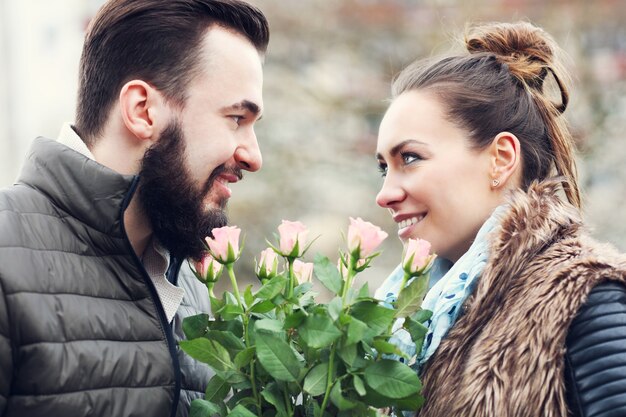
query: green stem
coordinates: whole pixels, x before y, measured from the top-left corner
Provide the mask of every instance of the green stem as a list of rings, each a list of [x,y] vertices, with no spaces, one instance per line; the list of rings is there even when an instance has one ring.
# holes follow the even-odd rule
[[[289,282],[287,298],[290,299],[293,297],[293,293],[295,285],[295,276],[293,268],[294,258],[288,258],[289,281]]]
[[[333,343],[330,354],[328,372],[327,376],[326,389],[320,412],[321,412],[320,417],[323,415],[328,402],[331,389],[333,385],[334,375],[334,361],[336,350],[336,343]]]
[[[342,300],[345,303],[348,290],[352,285],[352,282],[356,274],[355,270],[358,260],[351,255],[350,256],[347,268],[347,277],[344,283],[341,294]]]
[[[239,291],[236,279],[234,272],[234,268],[232,263],[227,263],[226,266],[233,290],[233,292],[235,296],[239,306],[240,306],[243,312],[244,308]]]
[[[398,298],[404,289],[408,281],[411,277],[412,276],[405,271],[404,274],[401,284],[399,287],[398,294]],[[393,325],[395,324],[396,320],[393,320],[389,325],[387,330],[387,334],[390,335],[392,334]]]
[[[250,369],[250,379],[252,387],[253,394],[259,415],[263,414],[262,413],[262,409],[261,404],[256,385],[255,376],[255,362],[254,358],[253,358],[250,363],[251,368]]]
[[[287,392],[287,389],[285,389],[284,391],[283,389],[283,394],[286,408],[287,408],[288,415],[293,417],[295,415],[291,406],[291,402],[289,396]]]
[[[403,279],[399,288],[398,295],[399,296],[400,294],[404,289],[408,281],[411,277],[411,275],[406,272],[404,272],[404,274]]]

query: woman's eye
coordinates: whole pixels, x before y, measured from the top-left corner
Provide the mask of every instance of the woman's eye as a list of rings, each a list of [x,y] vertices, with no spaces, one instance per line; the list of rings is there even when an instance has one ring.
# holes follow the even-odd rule
[[[387,165],[382,163],[379,163],[378,168],[379,172],[381,173],[382,177],[385,177],[387,173]]]
[[[234,120],[237,125],[239,125],[241,121],[245,117],[238,115],[231,115],[230,117]]]
[[[420,156],[414,153],[402,153],[401,156],[404,164],[407,165],[422,159]]]

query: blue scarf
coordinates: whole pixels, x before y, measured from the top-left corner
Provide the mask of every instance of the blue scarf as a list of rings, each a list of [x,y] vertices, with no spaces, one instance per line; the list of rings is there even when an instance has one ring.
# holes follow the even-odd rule
[[[472,292],[479,277],[482,273],[488,260],[489,234],[495,227],[499,225],[500,215],[507,207],[498,206],[480,229],[473,243],[465,254],[453,265],[443,258],[437,258],[431,271],[430,282],[431,287],[426,295],[422,304],[422,308],[433,311],[433,316],[425,324],[428,328],[426,336],[421,352],[417,352],[408,332],[401,328],[402,322],[400,319],[394,326],[394,334],[390,341],[409,357],[416,356],[414,367],[419,371],[425,362],[430,358],[458,317],[462,304]],[[399,265],[376,292],[375,297],[382,300],[389,305],[396,300],[403,274],[401,266]]]

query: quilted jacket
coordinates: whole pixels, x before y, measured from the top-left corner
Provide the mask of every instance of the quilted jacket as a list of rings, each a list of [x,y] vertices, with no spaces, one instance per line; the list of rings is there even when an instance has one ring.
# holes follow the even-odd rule
[[[177,342],[182,336],[180,323],[185,316],[209,310],[205,289],[188,273],[176,278],[181,261],[174,261],[168,277],[186,290],[185,298],[172,323],[168,323],[154,285],[133,250],[124,229],[123,214],[138,184],[139,177],[121,175],[52,140],[39,138],[34,141],[17,184],[0,192],[0,417],[58,416],[187,416],[191,399],[202,396],[210,372],[208,367],[195,362],[178,349]]]

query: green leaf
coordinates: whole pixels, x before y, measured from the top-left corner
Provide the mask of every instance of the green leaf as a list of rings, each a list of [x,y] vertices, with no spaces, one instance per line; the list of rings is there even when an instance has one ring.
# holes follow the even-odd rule
[[[328,363],[321,363],[312,368],[307,375],[304,380],[303,390],[313,396],[317,396],[321,395],[325,393],[328,373],[329,368]]]
[[[209,381],[206,388],[205,393],[205,400],[209,401],[212,403],[219,403],[223,401],[226,397],[231,388],[231,386],[223,379],[218,375],[214,375]]]
[[[390,343],[381,339],[375,339],[372,344],[378,353],[385,354],[395,354],[401,356],[404,354],[397,346],[392,343]]]
[[[220,318],[219,311],[224,307],[225,303],[225,302],[217,298],[210,296],[210,299],[211,311],[215,316],[218,320]]]
[[[414,411],[418,410],[422,406],[425,401],[425,399],[421,394],[417,393],[408,397],[397,400],[395,404],[395,407],[400,410]]]
[[[179,342],[180,348],[193,358],[201,362],[206,363],[214,369],[218,371],[224,371],[233,367],[228,351],[216,341],[203,338],[200,338],[188,341],[183,340]]]
[[[356,343],[364,339],[365,335],[369,328],[367,324],[353,317],[352,318],[348,325],[347,332],[346,344],[351,345]]]
[[[262,314],[263,314],[273,310],[274,309],[276,305],[270,300],[264,300],[266,301],[258,302],[251,307],[250,311],[253,313]]]
[[[359,376],[356,375],[352,375],[353,379],[353,383],[355,390],[358,394],[358,395],[362,396],[366,395],[366,391],[365,386],[362,380]]]
[[[217,341],[221,345],[234,355],[245,348],[244,342],[239,338],[235,336],[232,332],[212,330],[208,332],[207,337],[208,339]]]
[[[201,337],[205,335],[207,331],[210,318],[208,314],[201,314],[185,317],[182,324],[182,328],[186,338],[189,340]]]
[[[220,414],[220,407],[214,404],[209,401],[202,399],[196,399],[191,402],[191,405],[189,413],[189,417],[210,417],[216,414]]]
[[[256,415],[247,409],[247,408],[240,404],[233,408],[231,412],[226,416],[228,417],[257,417]]]
[[[251,387],[250,382],[247,376],[240,372],[235,370],[228,370],[230,371],[223,372],[223,376],[226,382],[232,385],[235,389],[239,390]]]
[[[256,298],[263,300],[271,300],[283,290],[288,281],[286,278],[280,275],[277,275],[265,283],[261,288],[255,295]]]
[[[254,303],[254,297],[252,293],[252,284],[248,285],[244,291],[244,299],[245,305],[249,307],[250,306]]]
[[[300,373],[301,365],[288,343],[274,334],[262,331],[256,333],[256,346],[257,356],[261,364],[268,373],[277,380],[286,381],[296,381]]]
[[[357,355],[357,344],[351,344],[338,348],[337,353],[342,360],[347,366],[349,368],[353,368]]]
[[[320,254],[316,254],[314,260],[314,271],[315,275],[320,282],[335,295],[341,291],[343,281],[339,272],[335,265],[330,262],[329,258]]]
[[[305,417],[313,417],[322,416],[322,412],[320,404],[319,405],[317,401],[309,401],[304,407],[304,413]],[[326,413],[325,412],[324,417],[328,417],[329,415],[330,414]]]
[[[283,328],[283,324],[279,320],[271,319],[263,319],[256,322],[254,327],[256,332],[267,332],[282,336],[284,339],[285,332]]]
[[[357,297],[357,299],[371,299],[369,291],[369,286],[368,282],[365,282],[361,288],[359,290]]]
[[[358,404],[342,396],[341,387],[340,381],[337,381],[332,388],[330,394],[330,398],[332,403],[341,411],[350,410],[354,408]]]
[[[375,302],[371,301],[364,301],[356,303],[352,306],[351,311],[353,317],[367,324],[369,328],[368,334],[374,336],[379,335],[385,332],[393,320],[394,318],[394,310],[379,305]]]
[[[209,327],[211,330],[226,331],[233,333],[236,337],[243,338],[243,323],[239,320],[231,320],[227,321],[209,321]]]
[[[309,282],[305,282],[305,283],[298,285],[294,288],[294,298],[297,299],[303,295],[307,294],[313,287],[313,284]]]
[[[328,308],[327,306],[329,316],[330,316],[333,321],[337,321],[342,311],[343,307],[343,303],[341,297],[338,296],[334,298],[328,303]]]
[[[329,346],[343,334],[336,327],[333,322],[329,317],[320,315],[310,315],[305,320],[303,324],[299,329],[300,335],[309,348],[321,348]]]
[[[254,356],[255,350],[254,346],[243,350],[237,353],[233,360],[234,364],[237,369],[241,369],[249,364]]]
[[[244,313],[240,305],[236,304],[227,304],[218,312],[223,319],[227,321],[231,321],[236,319],[244,314]]]
[[[284,326],[284,329],[297,328],[299,327],[306,317],[305,313],[303,311],[299,310],[289,315],[285,318]]]
[[[426,326],[416,321],[411,318],[407,317],[404,322],[403,326],[409,333],[414,344],[415,342],[416,352],[421,352],[424,340],[428,330]]]
[[[433,313],[432,311],[425,309],[421,309],[411,316],[412,319],[418,322],[423,324],[424,323],[432,317]]]
[[[407,397],[421,390],[421,383],[415,371],[409,367],[399,362],[388,359],[383,359],[372,364],[365,369],[365,379],[368,385],[374,390],[384,396],[394,399],[398,399]]]
[[[270,382],[266,387],[261,393],[262,397],[270,404],[274,406],[277,412],[277,417],[285,417],[288,415],[283,399],[283,395],[278,385],[274,382]]]
[[[396,310],[395,317],[398,318],[407,317],[418,311],[421,307],[422,302],[428,288],[428,275],[422,275],[417,277],[401,291],[395,304]]]
[[[395,404],[396,400],[386,397],[377,392],[366,384],[366,395],[360,397],[360,400],[369,405],[376,408],[382,408],[389,407]]]

